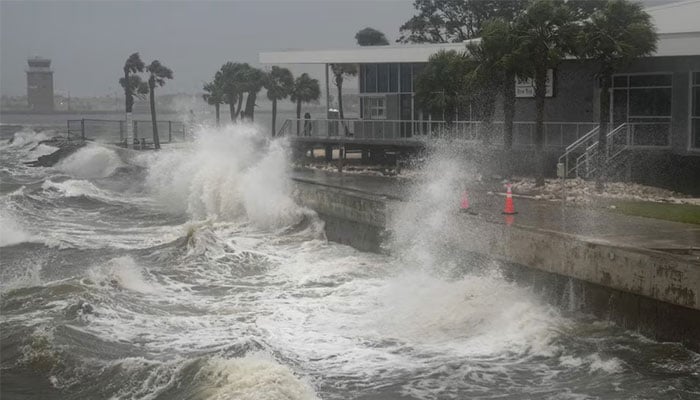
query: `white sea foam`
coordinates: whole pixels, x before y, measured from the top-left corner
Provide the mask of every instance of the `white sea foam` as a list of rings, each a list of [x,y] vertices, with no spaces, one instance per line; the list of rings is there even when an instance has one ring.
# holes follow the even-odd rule
[[[197,381],[205,387],[203,391],[204,397],[214,400],[221,400],[234,398],[244,400],[310,400],[318,398],[310,384],[296,376],[289,368],[278,363],[268,355],[264,353],[255,353],[242,358],[231,359],[215,358],[208,360],[207,364],[197,375]]]
[[[6,144],[6,148],[7,147],[15,149],[24,147],[30,145],[31,149],[41,141],[50,139],[50,136],[54,133],[51,131],[45,131],[37,132],[33,130],[29,129],[22,129],[14,134],[13,139]]]
[[[91,268],[88,273],[88,277],[95,283],[107,285],[142,293],[152,293],[160,291],[158,286],[146,279],[144,269],[137,264],[131,256],[124,256],[110,260],[105,264]]]
[[[86,180],[69,179],[64,181],[58,182],[49,180],[42,182],[42,189],[49,191],[53,191],[60,194],[61,196],[70,197],[78,197],[82,196],[105,199],[107,200],[112,199],[112,195],[98,188],[92,183]]]
[[[51,154],[58,150],[58,148],[42,143],[32,149],[29,153],[27,157],[35,160],[42,156],[46,155]]]
[[[247,124],[232,124],[219,129],[203,128],[197,132],[197,138],[190,149],[167,150],[150,156],[147,184],[161,202],[174,210],[186,212],[194,219],[233,220],[246,217],[256,225],[267,228],[286,226],[296,223],[303,217],[304,211],[292,201],[286,171],[287,165],[283,141],[267,141],[265,135],[258,126]]]
[[[109,176],[118,168],[123,165],[121,160],[115,151],[101,146],[95,146],[89,145],[80,149],[55,165],[57,169],[78,178],[103,178]]]
[[[25,242],[33,241],[33,235],[27,232],[17,219],[12,214],[5,210],[0,209],[0,247],[9,246]]]
[[[417,265],[427,270],[441,269],[442,244],[447,242],[456,235],[462,234],[464,227],[458,225],[455,217],[458,205],[457,200],[466,183],[476,179],[476,175],[466,171],[475,171],[474,166],[469,164],[455,147],[446,142],[432,149],[432,154],[423,167],[423,179],[413,186],[409,201],[400,204],[389,222],[393,237],[390,245],[398,256],[412,265]]]

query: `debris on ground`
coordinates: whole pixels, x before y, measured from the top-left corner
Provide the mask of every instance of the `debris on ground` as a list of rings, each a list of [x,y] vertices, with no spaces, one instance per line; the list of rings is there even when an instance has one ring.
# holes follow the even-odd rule
[[[594,180],[584,180],[580,178],[565,179],[565,192],[567,201],[578,203],[589,203],[604,200],[624,200],[658,202],[678,204],[689,204],[700,205],[700,198],[696,198],[680,193],[661,188],[626,182],[607,182],[603,191],[599,193],[596,189]],[[544,187],[536,187],[534,178],[513,178],[512,183],[514,193],[531,196],[537,199],[550,200],[561,199],[563,186],[560,179],[547,179]]]

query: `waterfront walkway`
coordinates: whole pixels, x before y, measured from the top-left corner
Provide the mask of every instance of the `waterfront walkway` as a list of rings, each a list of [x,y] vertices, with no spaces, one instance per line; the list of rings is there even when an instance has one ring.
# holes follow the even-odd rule
[[[471,209],[478,215],[463,215],[462,218],[480,218],[495,223],[511,223],[519,226],[579,236],[586,241],[672,253],[700,264],[700,225],[682,223],[649,218],[623,215],[603,208],[593,208],[563,203],[559,201],[545,201],[516,197],[514,201],[517,214],[510,219],[501,214],[503,208],[504,196],[492,193],[505,191],[500,183],[475,183],[469,186]],[[355,175],[305,169],[297,169],[292,172],[292,179],[312,182],[318,184],[385,197],[396,200],[407,200],[410,196],[410,180],[403,178]],[[455,212],[458,208],[459,198],[455,198]]]

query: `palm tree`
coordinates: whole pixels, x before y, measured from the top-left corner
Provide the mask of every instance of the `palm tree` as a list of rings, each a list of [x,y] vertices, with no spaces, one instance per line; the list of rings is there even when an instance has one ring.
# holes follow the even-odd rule
[[[443,113],[446,124],[451,125],[457,113],[459,106],[466,102],[472,87],[469,83],[469,76],[476,66],[475,60],[465,53],[459,53],[453,50],[449,51],[442,50],[431,56],[425,67],[416,78],[415,85],[415,96],[417,104],[423,109],[435,113]]]
[[[471,95],[476,101],[477,112],[480,116],[483,125],[480,130],[483,142],[487,145],[491,144],[491,140],[493,133],[493,128],[492,124],[495,111],[496,100],[496,96],[501,87],[504,83],[502,77],[501,71],[497,68],[497,55],[490,52],[483,46],[483,40],[477,44],[468,45],[469,56],[473,59],[475,64],[470,71],[466,71],[467,75],[465,81],[466,87]]]
[[[513,123],[515,111],[515,77],[523,74],[522,67],[523,63],[519,60],[517,51],[519,38],[514,34],[512,23],[503,19],[495,19],[487,22],[482,29],[482,40],[476,45],[469,47],[478,49],[478,53],[483,60],[477,68],[479,75],[487,75],[485,81],[488,82],[490,78],[494,79],[493,85],[500,89],[503,99],[503,112],[504,116],[503,139],[504,149],[509,152],[512,148],[513,138]]]
[[[596,182],[596,189],[603,190],[606,172],[605,159],[609,118],[610,97],[609,93],[612,81],[612,75],[617,71],[626,67],[636,59],[653,53],[656,49],[657,35],[650,17],[642,8],[641,4],[635,3],[625,0],[611,0],[602,8],[593,13],[590,19],[585,22],[579,37],[580,52],[582,56],[594,60],[598,65],[598,77],[600,81],[599,137],[598,142],[599,155],[598,160]]]
[[[119,79],[119,84],[123,87],[125,95],[125,106],[127,138],[127,142],[131,145],[133,136],[132,117],[132,111],[135,97],[143,98],[141,97],[147,93],[147,86],[136,73],[143,72],[145,65],[137,52],[130,55],[127,59],[123,67],[124,76]]]
[[[357,75],[358,71],[356,64],[331,64],[331,69],[334,76],[334,82],[337,87],[338,91],[338,99],[339,117],[341,120],[344,119],[343,105],[342,100],[342,87],[344,79],[344,76],[353,76]]]
[[[220,124],[220,105],[224,103],[224,96],[223,87],[221,81],[221,74],[218,70],[213,81],[205,84],[203,88],[207,93],[203,94],[203,98],[209,105],[213,105],[215,108],[216,120],[217,128]]]
[[[256,104],[257,94],[262,88],[265,82],[265,76],[264,72],[247,64],[244,64],[244,67],[241,72],[241,91],[247,93],[245,108],[245,117],[253,121],[254,119],[254,113]]]
[[[234,123],[241,109],[243,97],[243,91],[241,90],[242,80],[242,70],[246,68],[247,64],[228,62],[220,68],[222,86],[224,94],[224,102],[229,105],[230,117],[232,122]]]
[[[270,72],[267,74],[264,87],[267,89],[267,98],[272,101],[272,136],[274,137],[276,133],[276,125],[277,101],[285,98],[289,96],[294,86],[294,79],[290,70],[276,66],[273,66]]]
[[[312,78],[306,73],[304,73],[296,79],[290,94],[290,98],[292,102],[296,102],[297,130],[297,135],[299,135],[300,131],[301,107],[303,103],[307,103],[318,100],[321,92],[318,80]]]
[[[523,65],[525,77],[534,78],[534,85],[536,113],[535,138],[535,146],[537,150],[537,173],[536,186],[544,186],[545,159],[544,154],[544,111],[546,91],[547,74],[549,69],[555,69],[567,55],[573,53],[573,47],[577,27],[574,15],[563,0],[534,0],[516,20],[513,30],[519,39],[518,47],[516,51]]]
[[[151,64],[146,67],[146,71],[150,74],[149,76],[148,83],[150,98],[151,117],[152,123],[154,148],[159,151],[160,145],[157,127],[156,111],[155,104],[155,90],[156,86],[161,87],[165,85],[165,79],[173,79],[173,75],[172,70],[162,65],[158,60],[154,60]]]

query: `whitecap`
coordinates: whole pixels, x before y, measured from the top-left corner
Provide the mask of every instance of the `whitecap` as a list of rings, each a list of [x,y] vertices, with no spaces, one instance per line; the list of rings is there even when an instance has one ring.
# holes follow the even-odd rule
[[[85,146],[58,163],[54,168],[78,178],[103,178],[108,176],[115,172],[123,164],[117,153],[113,150],[100,146]]]

